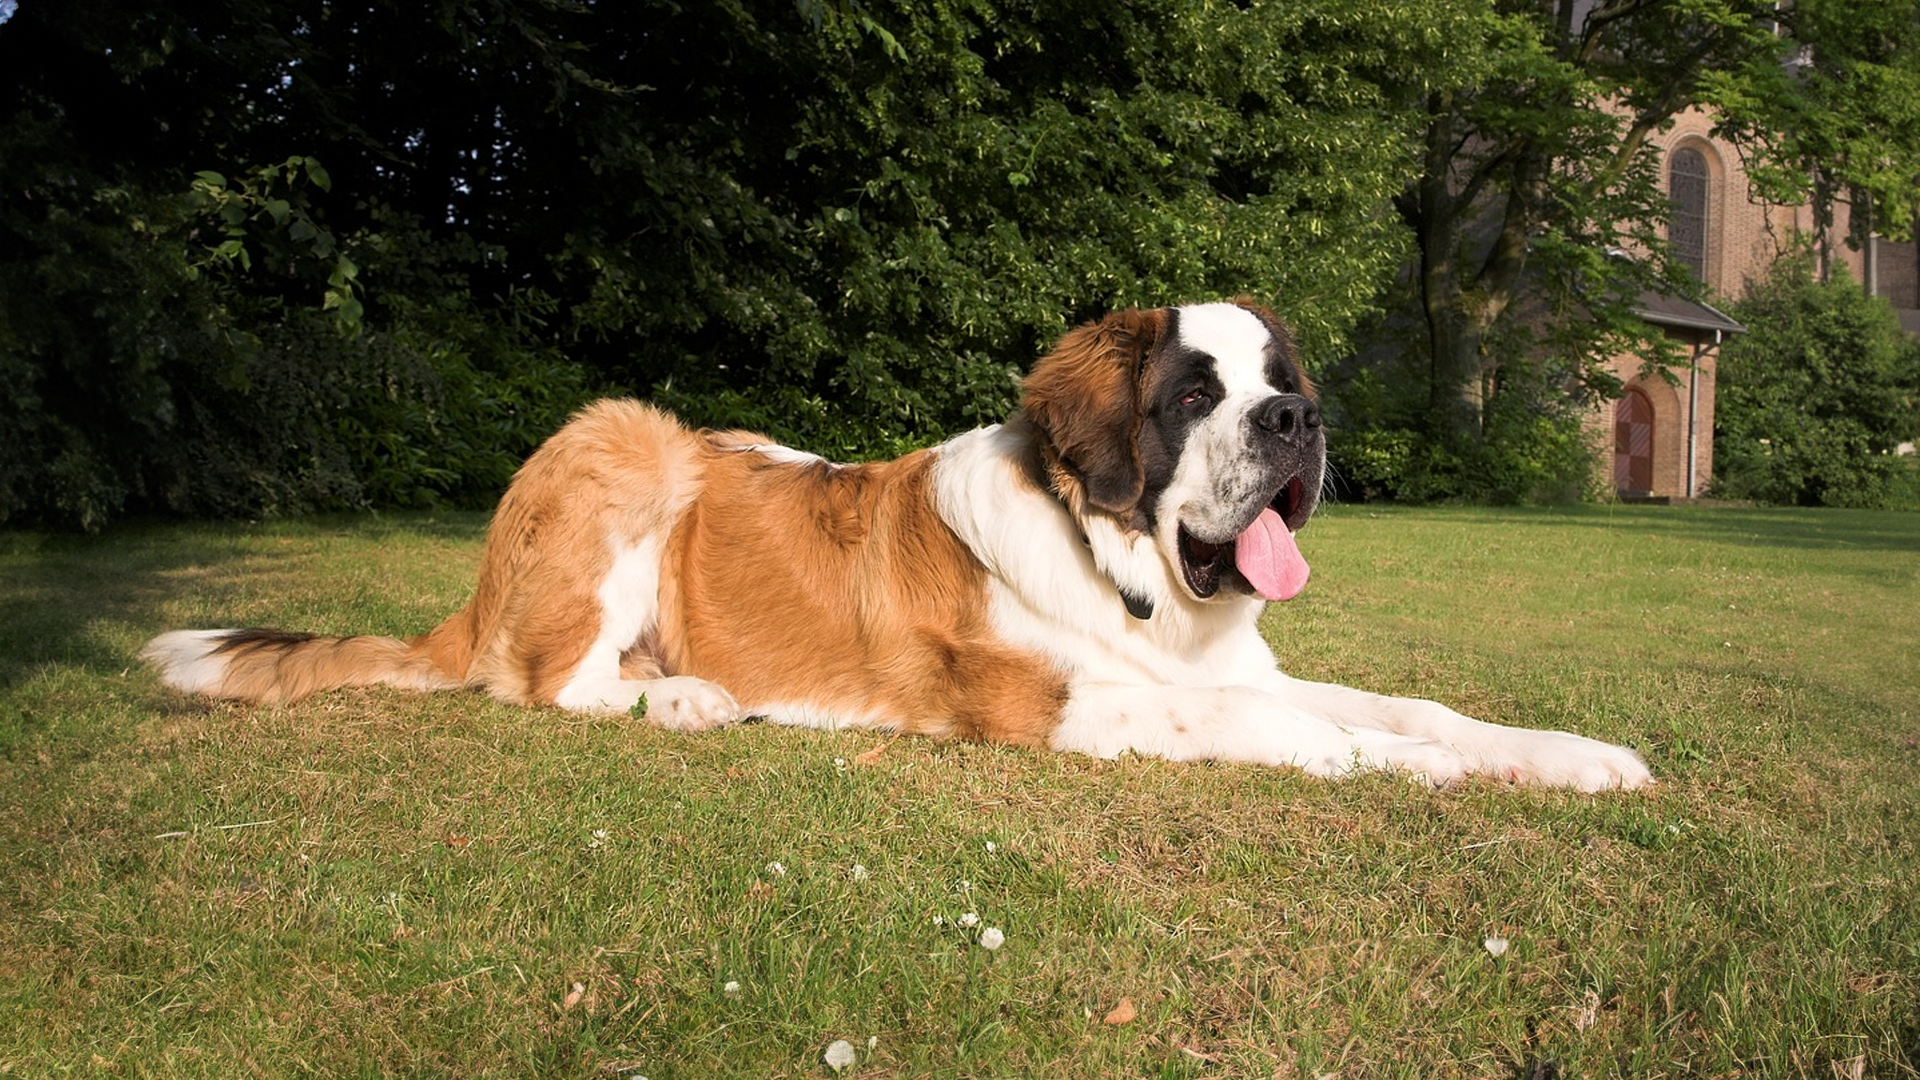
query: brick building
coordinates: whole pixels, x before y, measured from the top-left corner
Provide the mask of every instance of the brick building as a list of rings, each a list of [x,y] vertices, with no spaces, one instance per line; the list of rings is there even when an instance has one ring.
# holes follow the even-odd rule
[[[1740,156],[1731,146],[1713,137],[1711,117],[1695,110],[1681,115],[1670,129],[1653,137],[1674,210],[1667,229],[1677,257],[1692,267],[1714,296],[1735,297],[1766,274],[1776,258],[1802,240],[1815,240],[1825,272],[1840,264],[1866,289],[1891,301],[1908,331],[1920,333],[1920,250],[1913,242],[1893,244],[1871,236],[1871,221],[1853,222],[1848,205],[1837,203],[1829,230],[1820,236],[1811,207],[1766,204],[1752,194]],[[1626,385],[1625,396],[1595,412],[1588,425],[1596,440],[1613,451],[1600,457],[1610,464],[1611,487],[1623,497],[1685,499],[1704,495],[1711,482],[1716,371],[1720,345],[1741,327],[1714,307],[1648,294],[1640,299],[1639,314],[1679,344],[1689,363],[1675,384],[1658,374],[1641,376],[1642,359],[1631,355],[1616,356],[1609,367]]]

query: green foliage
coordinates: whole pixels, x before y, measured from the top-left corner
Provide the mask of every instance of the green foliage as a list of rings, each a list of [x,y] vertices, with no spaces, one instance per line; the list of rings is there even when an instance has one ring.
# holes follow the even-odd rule
[[[1892,311],[1883,300],[1866,296],[1841,268],[1832,282],[1816,282],[1806,259],[1784,260],[1732,310],[1749,331],[1727,344],[1721,357],[1715,430],[1716,495],[1782,505],[1868,507],[1913,504],[1913,462],[1893,455],[1897,445],[1920,436],[1920,342],[1902,333]]]
[[[1908,229],[1920,174],[1920,0],[1815,0],[1783,6],[1768,0],[1690,0],[1684,3],[1587,3],[1582,0],[1454,0],[1433,15],[1450,19],[1458,64],[1428,75],[1421,97],[1406,104],[1423,117],[1424,166],[1396,204],[1417,241],[1402,336],[1422,360],[1401,374],[1426,389],[1426,403],[1404,428],[1437,445],[1426,457],[1465,463],[1467,485],[1512,486],[1478,472],[1500,431],[1514,432],[1514,417],[1497,418],[1493,384],[1516,375],[1501,337],[1519,326],[1556,341],[1555,352],[1585,367],[1619,349],[1635,298],[1648,289],[1695,297],[1702,287],[1684,267],[1669,263],[1663,227],[1671,211],[1652,139],[1686,109],[1700,106],[1720,117],[1719,134],[1735,142],[1760,193],[1786,202],[1811,201],[1821,242],[1830,247],[1850,238],[1831,235],[1832,207],[1842,199],[1855,203],[1854,226],[1898,237]],[[1601,385],[1587,372],[1571,380],[1549,363],[1528,398]],[[1618,248],[1642,253],[1636,260],[1609,257]]]
[[[1483,402],[1471,439],[1449,440],[1432,436],[1430,369],[1415,337],[1420,331],[1389,319],[1368,332],[1377,342],[1375,349],[1330,367],[1321,385],[1330,425],[1329,453],[1338,495],[1347,499],[1422,502],[1459,500],[1497,504],[1566,504],[1595,495],[1596,461],[1585,421],[1594,402],[1618,391],[1618,382],[1596,365],[1594,354],[1625,347],[1636,327],[1628,320],[1617,335],[1592,342],[1608,325],[1596,316],[1567,334],[1553,330],[1572,323],[1540,315],[1535,303],[1528,321],[1506,324],[1486,342],[1491,356],[1477,391]]]
[[[1774,33],[1773,4],[1759,0],[1692,0],[1683,4],[1589,4],[1574,0],[1456,0],[1443,6],[1452,13],[1459,63],[1427,76],[1431,84],[1406,107],[1420,119],[1423,167],[1395,202],[1417,244],[1404,307],[1416,332],[1403,338],[1423,359],[1413,375],[1427,398],[1416,429],[1451,455],[1470,461],[1493,430],[1489,389],[1513,354],[1500,337],[1534,331],[1584,366],[1598,360],[1641,290],[1654,286],[1684,295],[1699,289],[1683,268],[1667,266],[1661,228],[1670,210],[1649,137],[1700,100],[1705,75],[1779,57],[1791,44]],[[1645,260],[1610,258],[1619,248],[1646,252]],[[1549,380],[1532,393],[1554,390]]]
[[[56,124],[18,119],[0,135],[0,181],[11,194],[0,206],[0,365],[0,377],[9,389],[0,399],[0,518],[54,518],[93,527],[114,515],[141,484],[118,467],[122,459],[158,444],[179,418],[169,391],[170,371],[193,366],[215,387],[232,384],[234,344],[220,335],[219,304],[188,270],[183,249],[160,238],[185,227],[192,217],[178,201],[132,189],[75,170]]]
[[[132,509],[252,513],[297,506],[412,504],[496,485],[528,440],[487,438],[495,420],[456,418],[469,401],[509,400],[514,423],[553,426],[577,388],[607,384],[659,399],[703,423],[749,426],[837,457],[889,454],[1007,414],[1021,371],[1069,325],[1112,307],[1253,294],[1285,312],[1315,365],[1339,354],[1402,251],[1384,201],[1413,170],[1407,137],[1382,88],[1448,47],[1405,5],[1331,0],[1242,8],[1188,0],[1129,5],[1019,2],[634,4],[456,2],[345,8],[315,0],[235,0],[206,7],[28,6],[0,32],[0,68],[18,91],[0,132],[11,204],[5,228],[24,282],[5,294],[4,370],[27,390],[0,436],[23,462],[0,487],[0,518],[95,524]]]
[[[1920,511],[1920,458],[1912,454],[1901,455],[1893,464],[1892,474],[1889,478],[1884,506],[1889,509],[1909,511]]]
[[[1855,225],[1862,220],[1884,237],[1910,238],[1914,231],[1914,209],[1920,206],[1920,45],[1920,0],[1800,0],[1779,12],[1787,38],[1804,48],[1785,65],[1758,55],[1745,67],[1714,73],[1705,84],[1705,97],[1719,112],[1725,132],[1741,141],[1747,150],[1746,170],[1759,192],[1784,204],[1811,202],[1817,229],[1824,235],[1833,223],[1836,202],[1855,203]]]
[[[1379,367],[1394,401],[1329,406],[1359,419],[1353,470],[1401,491],[1528,500],[1571,491],[1571,427],[1556,397],[1593,385],[1589,368],[1638,286],[1677,279],[1659,260],[1660,189],[1637,140],[1688,102],[1753,97],[1781,49],[1770,1],[1603,5],[1577,29],[1552,6],[1506,0],[1091,3],[1086,0],[740,0],[724,3],[443,0],[351,7],[315,0],[226,0],[205,5],[25,4],[0,32],[0,371],[15,395],[0,407],[0,520],[97,525],[123,512],[258,513],[293,507],[483,501],[576,400],[603,386],[663,401],[700,423],[746,426],[837,458],[889,454],[1007,414],[1020,372],[1070,324],[1117,306],[1254,295],[1289,319],[1316,374],[1334,368],[1404,261],[1413,357]],[[1848,36],[1843,0],[1798,6],[1794,33],[1832,41],[1845,79],[1802,97],[1810,110],[1867,86],[1888,132],[1886,168],[1905,167],[1896,106],[1905,62],[1874,44],[1903,23]],[[1546,362],[1513,346],[1516,324],[1548,345]],[[1653,252],[1639,264],[1605,257],[1615,245]]]
[[[318,165],[304,158],[257,171],[249,182],[229,188],[223,177],[202,173],[183,194],[148,195],[73,172],[57,139],[36,145],[20,136],[51,132],[15,126],[0,170],[20,196],[0,211],[0,229],[12,239],[0,261],[0,375],[12,390],[0,405],[0,520],[58,522],[93,529],[131,509],[228,516],[354,507],[485,503],[496,495],[522,457],[588,395],[585,373],[527,335],[490,322],[457,293],[423,306],[392,297],[381,330],[362,332],[355,265],[329,231],[316,227],[303,189],[275,192],[294,169],[318,180]],[[310,306],[275,295],[280,288],[322,298]],[[391,235],[368,249],[378,259],[397,243]]]
[[[1693,0],[1680,4],[1587,4],[1576,1],[1457,0],[1427,7],[1434,24],[1447,26],[1452,63],[1400,80],[1401,107],[1418,119],[1424,164],[1395,202],[1414,240],[1414,258],[1367,353],[1334,371],[1326,384],[1349,431],[1338,453],[1357,491],[1408,498],[1538,499],[1576,497],[1592,485],[1579,419],[1586,404],[1617,389],[1599,366],[1607,357],[1638,352],[1652,368],[1671,363],[1657,337],[1632,312],[1646,290],[1696,297],[1702,286],[1686,268],[1670,262],[1663,228],[1671,210],[1652,138],[1686,108],[1720,109],[1722,133],[1746,151],[1760,190],[1788,200],[1813,199],[1823,242],[1831,206],[1847,189],[1861,193],[1855,222],[1899,234],[1919,171],[1920,3],[1816,0],[1782,9],[1770,0]]]
[[[365,312],[355,284],[360,269],[340,248],[332,232],[315,220],[306,190],[307,183],[323,191],[331,189],[330,176],[315,157],[295,156],[277,164],[254,167],[246,178],[231,186],[221,173],[201,170],[194,178],[186,204],[205,218],[217,218],[223,239],[188,264],[195,270],[237,263],[242,270],[252,271],[253,257],[249,244],[266,225],[264,240],[276,249],[279,264],[291,277],[299,260],[310,257],[328,270],[322,307],[334,312],[343,329],[357,330]]]
[[[683,249],[625,245],[627,222],[577,232],[562,259],[584,328],[632,347],[612,368],[705,419],[756,426],[832,454],[888,451],[1006,415],[1018,373],[1070,323],[1114,306],[1256,293],[1285,309],[1316,360],[1336,354],[1398,254],[1382,203],[1410,168],[1403,136],[1383,109],[1377,80],[1400,48],[1385,7],[1343,15],[1352,5],[1301,4],[1240,10],[1186,2],[1114,5],[959,2],[842,6],[736,5],[674,15],[692,39],[732,42],[724,69],[689,58],[678,46],[647,67],[660,76],[700,64],[698,111],[642,94],[650,138],[605,155],[600,166],[698,204],[648,206],[649,230],[689,238]],[[767,129],[746,140],[712,115],[767,117]],[[660,179],[669,132],[676,152],[699,156]],[[634,46],[659,51],[651,35]]]
[[[1578,390],[1577,376],[1570,372],[1552,375],[1553,364],[1538,360],[1517,359],[1500,367],[1501,382],[1486,404],[1481,460],[1471,475],[1478,480],[1461,486],[1485,500],[1497,503],[1564,504],[1582,501],[1594,495],[1597,474],[1591,438],[1583,422],[1587,395]]]
[[[1343,429],[1330,452],[1341,494],[1351,499],[1426,502],[1462,500],[1500,505],[1557,505],[1583,501],[1593,495],[1595,471],[1593,453],[1579,417],[1572,409],[1530,402],[1520,393],[1505,393],[1492,398],[1485,413],[1485,437],[1456,451],[1407,427]]]

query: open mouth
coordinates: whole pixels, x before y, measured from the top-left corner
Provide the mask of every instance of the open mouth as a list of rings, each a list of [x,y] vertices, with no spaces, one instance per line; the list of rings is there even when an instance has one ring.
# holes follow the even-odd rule
[[[1214,596],[1230,572],[1236,572],[1237,538],[1220,543],[1212,543],[1195,538],[1182,524],[1176,533],[1182,573],[1189,588],[1196,597],[1204,599]],[[1296,475],[1287,481],[1267,506],[1280,517],[1288,532],[1297,531],[1304,523],[1311,506],[1307,505],[1305,484],[1300,476]]]

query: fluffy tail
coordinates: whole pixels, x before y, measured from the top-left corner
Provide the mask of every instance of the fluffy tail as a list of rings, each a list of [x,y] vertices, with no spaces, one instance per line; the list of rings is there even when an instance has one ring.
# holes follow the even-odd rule
[[[257,702],[285,702],[334,688],[383,684],[418,690],[452,689],[463,685],[461,673],[442,667],[448,659],[434,641],[448,626],[410,642],[385,636],[327,637],[265,629],[179,630],[157,636],[141,651],[141,658],[156,666],[164,683],[186,692]]]

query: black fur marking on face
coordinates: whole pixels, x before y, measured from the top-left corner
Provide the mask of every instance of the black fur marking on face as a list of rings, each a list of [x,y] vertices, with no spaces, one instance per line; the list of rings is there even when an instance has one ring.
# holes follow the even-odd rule
[[[1294,352],[1290,341],[1282,335],[1271,338],[1266,350],[1264,374],[1269,384],[1284,394],[1305,394],[1305,388],[1298,369]]]
[[[1207,417],[1224,397],[1224,387],[1217,372],[1217,362],[1212,355],[1180,343],[1178,330],[1179,309],[1169,311],[1169,327],[1160,345],[1146,360],[1150,370],[1146,382],[1151,388],[1137,443],[1144,481],[1141,503],[1148,532],[1154,530],[1159,500],[1174,476],[1190,429]]]

